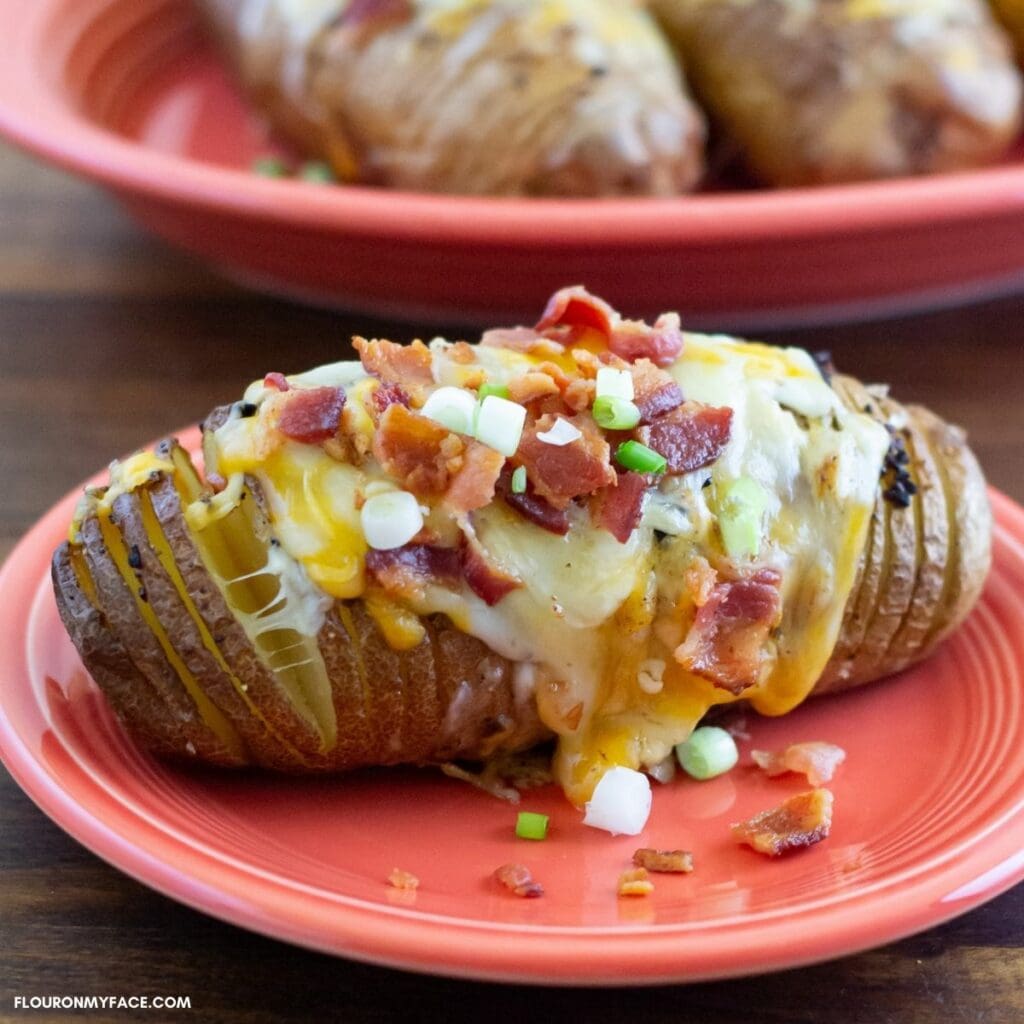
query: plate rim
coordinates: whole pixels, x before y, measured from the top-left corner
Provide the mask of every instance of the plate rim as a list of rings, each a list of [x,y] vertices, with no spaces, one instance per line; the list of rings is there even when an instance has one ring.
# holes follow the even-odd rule
[[[68,0],[40,0],[28,6],[16,0],[0,0],[0,27],[13,42],[0,69],[0,133],[27,150],[115,189],[168,201],[184,202],[261,220],[371,236],[383,233],[396,239],[466,244],[485,243],[579,247],[605,241],[613,230],[618,244],[636,246],[722,243],[784,237],[822,239],[841,226],[845,232],[909,229],[970,221],[1024,211],[1024,162],[931,176],[842,185],[654,198],[564,199],[463,197],[346,186],[323,190],[300,182],[263,179],[250,174],[155,150],[100,127],[75,110],[33,62],[53,18],[68,5]],[[94,4],[111,0],[78,0]]]
[[[125,831],[101,812],[111,796],[96,784],[94,803],[84,804],[34,756],[7,713],[5,691],[0,688],[0,758],[22,790],[66,833],[118,870],[170,898],[223,921],[303,947],[377,965],[459,978],[546,985],[603,986],[660,984],[712,980],[803,966],[858,952],[945,922],[999,895],[1024,878],[1024,799],[969,835],[961,858],[949,855],[912,870],[906,884],[894,890],[895,879],[878,884],[836,906],[769,915],[765,920],[712,925],[700,932],[700,950],[679,951],[678,944],[696,932],[681,925],[556,926],[511,924],[447,917],[367,902],[355,897],[332,905],[329,924],[317,926],[319,894],[293,891],[277,880],[239,871],[140,817],[118,801],[114,817],[127,814]],[[36,605],[48,599],[48,552],[63,530],[80,486],[46,512],[15,547],[0,571],[0,612],[24,641],[0,652],[0,676],[20,669],[28,679],[31,632],[24,628],[37,621]],[[825,937],[771,943],[798,918],[811,922],[822,913],[851,920]],[[1013,540],[1024,541],[1024,509],[999,491],[989,490],[995,513]],[[179,432],[184,444],[196,443],[197,429]],[[896,917],[878,910],[894,903],[900,907]],[[576,948],[566,961],[568,937]],[[556,967],[545,970],[547,956]],[[753,955],[759,940],[762,955]]]

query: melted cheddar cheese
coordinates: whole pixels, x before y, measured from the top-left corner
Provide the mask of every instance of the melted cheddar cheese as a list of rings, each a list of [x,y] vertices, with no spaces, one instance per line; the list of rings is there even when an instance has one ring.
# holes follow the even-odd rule
[[[238,410],[205,440],[207,466],[232,482],[249,475],[259,481],[276,538],[322,593],[343,601],[367,595],[369,609],[393,647],[412,646],[421,639],[417,616],[440,613],[499,653],[521,663],[520,682],[532,687],[542,720],[558,735],[557,774],[571,800],[583,803],[607,767],[652,767],[668,756],[712,706],[736,699],[731,692],[687,672],[672,658],[696,609],[685,581],[699,559],[721,562],[725,556],[718,520],[721,490],[741,477],[753,479],[768,495],[760,548],[745,567],[771,566],[782,574],[782,616],[767,645],[760,681],[742,695],[762,714],[785,714],[807,696],[832,652],[865,538],[889,436],[873,420],[844,408],[806,352],[690,334],[672,373],[688,398],[734,410],[730,441],[713,466],[684,476],[664,478],[646,497],[642,522],[624,544],[591,524],[585,508],[571,507],[571,528],[565,537],[546,532],[496,501],[472,514],[472,531],[491,562],[524,583],[490,608],[465,585],[429,585],[401,602],[366,588],[365,546],[358,510],[368,494],[395,486],[370,456],[356,466],[335,460],[320,447],[273,436],[262,414],[269,393],[261,382],[251,386],[244,397],[258,412],[245,418]],[[456,358],[449,343],[437,339],[431,346],[435,384],[460,386],[483,370],[489,383],[506,383],[541,360],[501,348],[477,348],[472,364]],[[344,430],[371,438],[374,427],[367,407],[376,384],[358,363],[338,363],[288,378],[293,387],[345,387]],[[457,542],[459,527],[442,509],[424,506],[425,524],[444,544]]]

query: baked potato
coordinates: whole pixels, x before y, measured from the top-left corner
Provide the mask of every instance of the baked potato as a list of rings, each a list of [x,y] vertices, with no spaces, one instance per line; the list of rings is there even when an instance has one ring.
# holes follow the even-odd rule
[[[272,373],[210,416],[204,430],[205,482],[174,440],[113,465],[108,486],[87,492],[52,566],[61,617],[89,670],[136,741],[159,755],[293,772],[337,771],[368,765],[486,761],[556,737],[555,772],[571,800],[582,804],[608,767],[656,767],[707,713],[744,701],[763,714],[783,714],[807,698],[880,678],[925,657],[969,612],[987,572],[991,525],[983,478],[962,434],[919,407],[902,407],[882,390],[822,370],[805,352],[682,332],[672,314],[651,325],[627,320],[579,287],[556,294],[537,327],[487,331],[478,345],[355,340],[360,359],[290,376]]]
[[[500,195],[545,195],[672,194],[692,188],[703,171],[704,118],[689,99],[673,57],[647,13],[635,4],[606,0],[202,0],[197,5],[245,88],[278,128],[308,152],[325,156],[340,179],[421,191]]]
[[[1021,84],[1008,41],[981,0],[652,0],[651,6],[677,48],[699,100],[759,180],[772,185],[791,186],[844,182],[963,169],[991,162],[1003,155],[1020,128]]]

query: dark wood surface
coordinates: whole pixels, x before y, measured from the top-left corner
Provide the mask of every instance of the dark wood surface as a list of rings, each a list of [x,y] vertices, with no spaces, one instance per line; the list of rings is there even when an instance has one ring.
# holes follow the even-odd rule
[[[855,1024],[1024,1021],[1024,885],[943,927],[885,948],[822,966],[736,981],[633,991],[532,990],[420,977],[328,958],[252,935],[188,910],[130,880],[88,853],[42,815],[0,768],[0,1019],[67,1020],[79,1014],[15,1013],[13,996],[51,994],[188,994],[192,1013],[88,1013],[89,1021],[189,1019],[245,1023],[336,1019],[353,1024],[399,1020],[496,1022],[571,1019],[584,1021],[817,1022]],[[199,417],[266,369],[292,370],[341,357],[352,331],[410,338],[415,327],[311,311],[239,291],[142,234],[99,192],[0,147],[0,558],[51,503],[114,456]],[[966,426],[993,484],[1024,501],[1024,298],[1010,298],[971,308],[872,324],[772,334],[770,338],[832,350],[839,366],[870,380],[889,380],[900,397],[925,401]],[[0,624],[0,642],[21,643]]]

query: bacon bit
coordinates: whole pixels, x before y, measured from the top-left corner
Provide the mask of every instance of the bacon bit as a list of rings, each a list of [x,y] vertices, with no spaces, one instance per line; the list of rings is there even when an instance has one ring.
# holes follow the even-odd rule
[[[216,493],[222,492],[227,487],[227,481],[222,475],[215,473],[211,473],[206,476],[207,485]]]
[[[780,573],[772,569],[761,569],[753,575],[736,580],[716,583],[705,604],[700,608],[684,641],[674,652],[676,660],[688,671],[710,681],[716,686],[737,695],[758,682],[763,648],[772,628],[777,624],[780,614]]]
[[[381,418],[373,443],[373,453],[382,467],[406,489],[421,497],[443,494],[447,488],[450,476],[461,467],[461,455],[464,445],[459,438],[431,420],[410,411],[400,404],[393,404],[387,408]]]
[[[395,889],[402,890],[414,890],[418,889],[420,882],[419,878],[415,875],[397,867],[392,869],[388,876],[387,881],[389,886]]]
[[[666,367],[675,362],[682,352],[684,341],[678,314],[668,313],[661,316],[652,327],[640,321],[620,321],[615,327],[609,338],[609,347],[611,351],[629,362],[634,362],[642,358],[648,358],[659,367]]]
[[[274,371],[266,374],[264,381],[264,387],[282,392],[286,392],[291,390],[290,384],[282,373]]]
[[[522,493],[514,493],[511,489],[512,468],[507,467],[500,476],[495,490],[508,505],[529,521],[550,532],[563,536],[569,531],[569,523],[566,511],[556,508],[543,498],[536,494],[528,477],[526,491]]]
[[[731,829],[736,841],[749,845],[758,852],[773,857],[814,844],[826,838],[830,833],[833,809],[833,795],[828,789],[815,789],[791,797],[777,807],[762,812],[742,823],[732,824]]]
[[[339,427],[346,397],[343,389],[334,387],[320,387],[310,389],[292,390],[282,404],[277,423],[277,429],[286,436],[301,443],[314,444],[321,443],[335,436]]]
[[[451,361],[461,365],[467,365],[475,363],[477,358],[475,350],[473,346],[464,341],[458,341],[449,346],[446,351],[448,357]]]
[[[564,353],[564,346],[555,340],[546,337],[532,328],[517,327],[515,328],[499,328],[486,331],[482,336],[480,344],[485,347],[495,347],[533,355],[547,355],[556,356]]]
[[[332,27],[359,33],[358,39],[363,43],[371,32],[384,29],[390,25],[408,21],[414,13],[410,0],[350,0],[344,10],[332,21]]]
[[[648,871],[642,866],[624,872],[620,875],[618,885],[618,896],[623,897],[646,897],[654,891],[653,883],[649,879]]]
[[[590,293],[581,285],[561,289],[552,296],[536,327],[537,332],[549,331],[553,328],[566,327],[574,329],[587,328],[595,330],[610,338],[613,326],[619,318],[615,310],[605,301]]]
[[[587,349],[577,347],[570,350],[570,354],[577,366],[577,368],[582,377],[589,380],[594,380],[599,369],[604,365],[597,355]]]
[[[462,463],[452,479],[445,494],[444,502],[455,514],[462,514],[485,506],[493,500],[498,479],[505,464],[505,458],[502,454],[475,440],[466,441],[461,456]]]
[[[747,741],[751,739],[751,734],[748,729],[746,716],[740,714],[734,714],[719,723],[735,740]]]
[[[404,386],[433,384],[432,359],[429,349],[419,339],[407,346],[384,340],[369,340],[357,336],[352,341],[366,372],[386,382],[400,384]]]
[[[707,602],[717,581],[717,573],[705,558],[698,556],[691,561],[684,574],[684,581],[686,592],[693,599],[693,603],[699,608],[704,606]]]
[[[668,475],[681,475],[707,466],[716,461],[728,443],[731,432],[732,410],[727,407],[716,408],[688,400],[683,405],[653,421],[649,426],[640,427],[636,433],[640,442],[666,457]]]
[[[635,851],[633,855],[633,864],[649,872],[662,873],[689,873],[693,871],[693,857],[691,852],[680,850],[665,851],[648,848],[642,848]]]
[[[508,863],[498,868],[494,873],[494,877],[498,882],[517,896],[523,898],[537,898],[544,894],[543,886],[533,879],[530,869],[521,864]]]
[[[648,484],[648,479],[639,473],[627,472],[618,476],[616,485],[605,488],[596,495],[593,518],[597,525],[611,534],[621,543],[625,544],[640,521],[644,497]]]
[[[575,412],[583,412],[591,407],[596,395],[596,385],[593,380],[583,379],[577,379],[570,382],[563,394],[563,400],[570,409]]]
[[[400,596],[407,596],[421,592],[424,586],[430,583],[455,584],[462,578],[462,563],[459,550],[455,548],[445,548],[423,544],[409,544],[400,548],[389,550],[369,550],[366,555],[366,569],[387,593]]]
[[[671,411],[683,404],[684,396],[679,386],[670,374],[658,368],[650,359],[641,358],[631,368],[634,390],[634,402],[641,413],[641,422],[646,424]]]
[[[759,768],[765,771],[768,776],[773,777],[790,772],[804,774],[811,785],[817,787],[831,781],[838,766],[845,760],[846,754],[842,747],[823,741],[813,741],[792,744],[780,752],[771,752],[756,750],[751,752],[752,759]]]
[[[410,397],[398,383],[386,382],[378,385],[373,392],[371,398],[371,403],[378,416],[383,414],[390,405],[399,404],[409,408],[411,404]]]
[[[494,606],[510,593],[523,586],[522,581],[498,568],[491,563],[485,553],[473,538],[465,536],[462,551],[462,569],[465,580],[472,591],[489,606]]]
[[[578,415],[566,420],[581,433],[581,437],[566,445],[556,446],[539,440],[538,435],[546,432],[554,426],[557,416],[547,414],[524,430],[517,455],[522,464],[526,466],[529,478],[537,493],[557,508],[565,508],[574,497],[593,493],[616,482],[616,474],[610,464],[610,447],[599,429],[589,415]]]
[[[534,400],[559,393],[559,389],[554,379],[548,374],[541,372],[529,372],[509,381],[509,396],[511,400],[520,404],[526,404]]]

